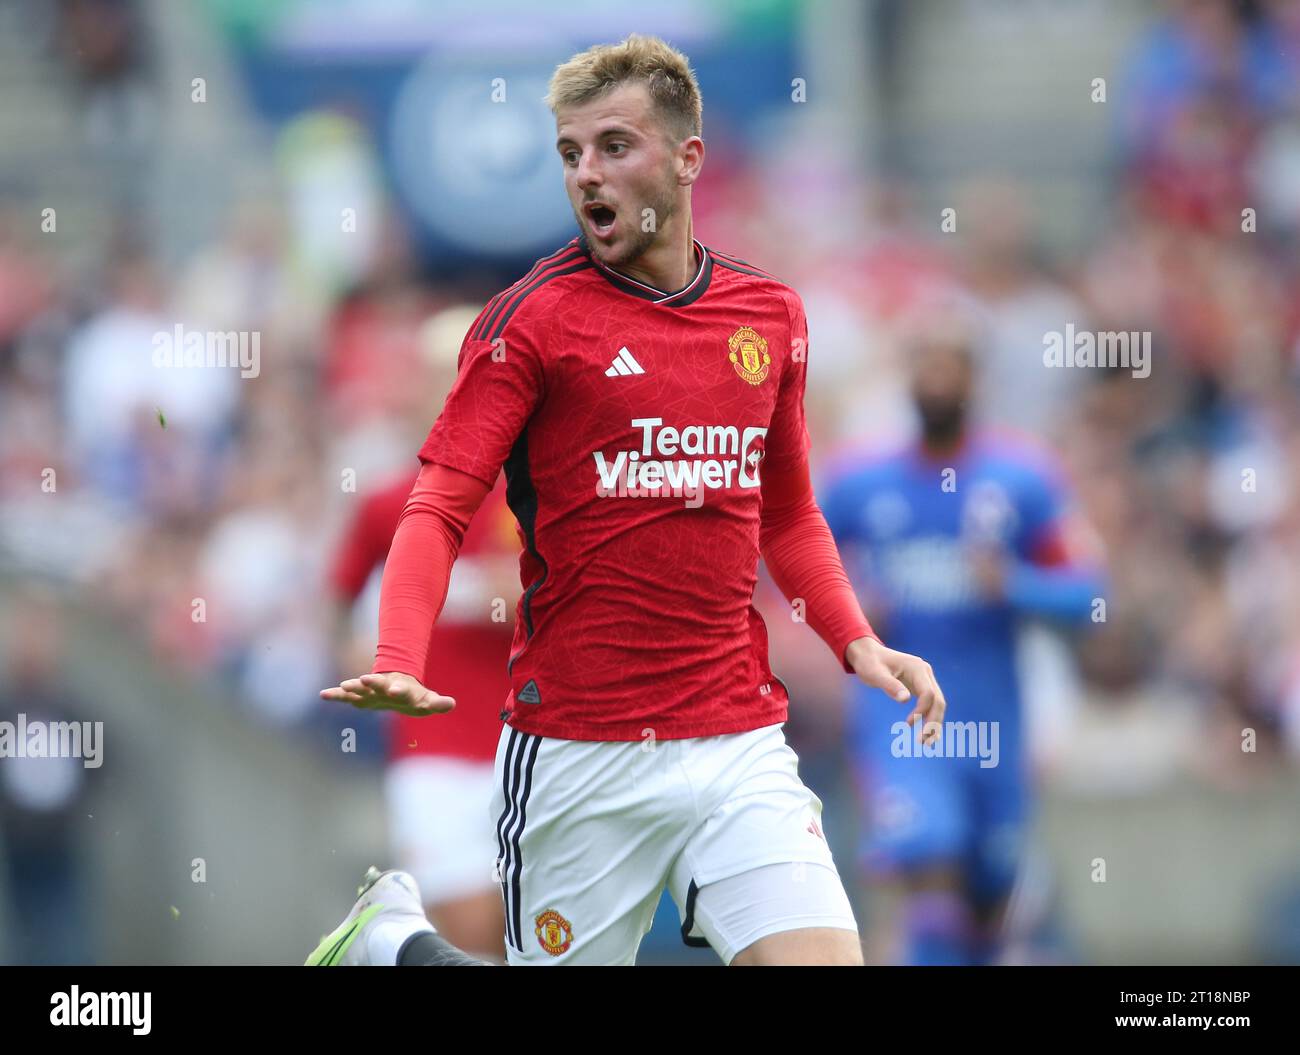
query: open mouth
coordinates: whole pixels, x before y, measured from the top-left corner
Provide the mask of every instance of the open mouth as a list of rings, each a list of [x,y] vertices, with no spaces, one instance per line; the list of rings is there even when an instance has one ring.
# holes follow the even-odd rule
[[[595,232],[601,236],[606,236],[612,231],[616,216],[615,211],[604,203],[592,202],[583,207]]]

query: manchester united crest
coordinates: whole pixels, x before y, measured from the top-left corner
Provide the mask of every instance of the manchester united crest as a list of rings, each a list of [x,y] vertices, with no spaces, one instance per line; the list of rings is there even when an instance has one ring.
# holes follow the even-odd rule
[[[535,918],[535,933],[542,948],[550,955],[559,956],[570,948],[573,938],[571,923],[555,910],[548,909]]]
[[[771,359],[767,351],[767,341],[750,327],[741,327],[728,340],[730,351],[729,358],[737,372],[744,380],[752,385],[759,385],[768,377]]]

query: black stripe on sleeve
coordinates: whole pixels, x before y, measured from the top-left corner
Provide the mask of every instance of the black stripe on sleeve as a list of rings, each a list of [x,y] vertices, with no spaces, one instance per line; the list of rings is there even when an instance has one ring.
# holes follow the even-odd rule
[[[581,251],[574,243],[570,243],[549,256],[535,263],[528,273],[490,301],[474,331],[474,339],[479,340],[487,339],[487,335],[504,306],[511,296],[519,291],[545,270],[569,263],[583,257]]]
[[[580,258],[574,263],[563,262],[568,264],[559,270],[551,270],[541,274],[510,297],[508,305],[488,330],[486,339],[490,341],[501,336],[516,310],[536,289],[555,279],[584,270],[590,269],[594,266],[584,258]]]
[[[713,254],[717,261],[718,265],[730,270],[755,277],[763,278],[775,281],[779,281],[769,274],[749,267],[741,266],[737,263],[723,257],[717,254]]]

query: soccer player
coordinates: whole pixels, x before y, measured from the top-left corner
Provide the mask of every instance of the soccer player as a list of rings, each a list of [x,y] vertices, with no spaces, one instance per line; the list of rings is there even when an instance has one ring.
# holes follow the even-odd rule
[[[862,613],[811,489],[803,405],[808,339],[802,301],[792,289],[755,267],[702,245],[693,235],[690,197],[705,157],[698,85],[685,57],[658,39],[636,36],[578,54],[555,70],[549,91],[565,185],[581,234],[491,301],[464,338],[458,378],[422,449],[420,473],[392,545],[381,589],[380,642],[373,671],[321,692],[324,698],[424,715],[447,712],[455,701],[423,681],[428,639],[463,532],[503,466],[509,501],[525,537],[515,640],[508,666],[512,690],[495,762],[494,812],[509,964],[631,964],[665,884],[677,903],[687,943],[707,942],[728,964],[861,964],[858,928],[819,821],[823,804],[801,781],[781,728],[787,716],[787,689],[768,667],[765,626],[751,602],[760,552],[786,596],[803,600],[808,621],[847,672],[913,706],[908,718],[937,736],[946,704],[927,662],[883,646]],[[415,913],[409,876],[386,872],[366,892],[309,963],[446,963],[458,954]]]
[[[384,780],[392,853],[399,866],[412,874],[425,900],[425,912],[438,931],[457,946],[480,956],[504,958],[502,905],[490,868],[496,842],[488,809],[493,785],[493,761],[501,730],[498,710],[511,689],[504,670],[513,636],[500,598],[506,595],[518,551],[517,528],[499,481],[468,528],[450,582],[447,603],[431,637],[425,663],[427,676],[465,704],[435,723],[411,715],[395,714],[388,730],[388,763]],[[382,566],[413,485],[414,472],[402,474],[363,498],[337,547],[329,571],[328,592],[336,608],[340,658],[352,655],[352,611],[376,568]],[[477,307],[455,307],[439,313],[425,326],[429,397],[442,400],[454,381],[457,350],[466,326],[477,316]]]
[[[1064,624],[1087,623],[1102,587],[1093,551],[1071,509],[1060,473],[1031,441],[972,428],[966,419],[974,378],[969,326],[939,313],[914,331],[906,349],[912,369],[912,392],[921,427],[919,439],[847,465],[824,494],[825,516],[880,624],[898,647],[924,651],[953,696],[963,721],[946,723],[944,742],[926,750],[889,715],[887,702],[869,686],[856,686],[850,723],[853,754],[868,823],[863,862],[890,919],[902,918],[904,960],[914,964],[974,964],[995,958],[1004,910],[1016,877],[1029,819],[1030,789],[1024,754],[1020,693],[1015,664],[1017,628],[1026,617],[1046,617]]]

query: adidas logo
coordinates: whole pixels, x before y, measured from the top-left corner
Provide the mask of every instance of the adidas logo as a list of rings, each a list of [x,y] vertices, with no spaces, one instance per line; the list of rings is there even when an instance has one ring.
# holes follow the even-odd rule
[[[535,680],[530,679],[520,691],[515,696],[515,700],[521,703],[536,704],[540,703],[540,693]]]
[[[625,376],[645,373],[644,369],[635,359],[626,347],[622,347],[616,355],[610,368],[605,371],[605,376],[611,377],[618,376]]]

